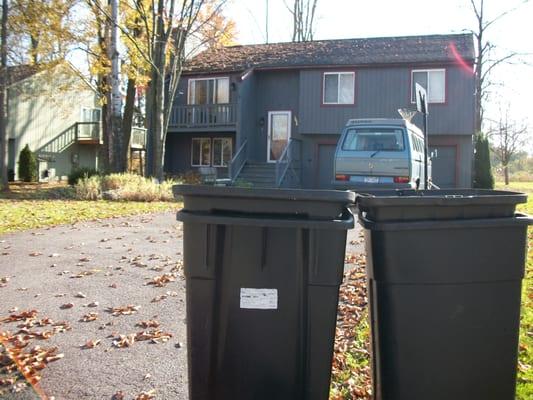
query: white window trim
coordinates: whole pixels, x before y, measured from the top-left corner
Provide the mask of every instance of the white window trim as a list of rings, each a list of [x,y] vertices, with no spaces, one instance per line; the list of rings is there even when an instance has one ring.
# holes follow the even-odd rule
[[[322,104],[327,105],[355,105],[355,71],[338,71],[336,72],[324,72],[323,75],[322,98]],[[325,84],[326,78],[325,80],[326,75],[341,75],[343,74],[346,75],[353,75],[353,102],[349,103],[342,103],[338,102],[340,98],[340,76],[339,77],[338,81],[337,94],[337,102],[326,102],[325,99]]]
[[[101,122],[102,114],[102,110],[100,107],[82,106],[81,109],[81,113],[80,122]],[[99,121],[84,121],[85,113],[86,110],[90,110],[91,112],[91,117],[94,110],[98,110],[100,119]]]
[[[287,146],[290,141],[292,133],[292,111],[288,110],[280,110],[276,111],[268,111],[267,138],[267,162],[272,163],[276,162],[277,160],[270,160],[271,140],[271,131],[272,127],[271,123],[273,115],[278,114],[286,115],[288,119],[288,127]]]
[[[229,162],[233,156],[233,141],[231,137],[213,137],[211,146],[212,150],[212,165],[213,167],[222,168],[227,168],[229,164],[223,165],[224,164],[219,165],[215,164],[214,161],[214,149],[215,149],[214,145],[214,141],[217,140],[228,140],[230,141],[231,151],[231,156]],[[223,162],[223,149],[221,146],[221,162]]]
[[[411,98],[411,103],[414,104],[416,103],[416,98],[413,102],[413,93],[414,73],[417,72],[444,72],[444,92],[443,101],[429,101],[428,99],[428,104],[442,104],[446,103],[447,91],[446,82],[447,76],[445,68],[434,68],[430,69],[417,69],[411,70],[411,78],[410,82],[411,82],[410,94]],[[428,97],[429,100],[431,90],[429,86],[429,73],[427,80],[428,84],[428,88],[426,88]]]
[[[191,100],[191,82],[195,81],[212,80],[223,79],[227,79],[228,81],[228,100],[230,96],[230,86],[231,84],[229,76],[213,76],[215,77],[195,78],[189,78],[188,80],[187,97],[187,105],[194,105],[194,104]],[[219,103],[214,103],[213,101],[213,104],[219,104]],[[221,103],[220,104],[224,104],[225,103]],[[215,95],[215,93],[212,94]]]
[[[211,166],[212,160],[212,147],[211,138],[200,137],[196,137],[191,139],[191,166],[196,167],[202,167]],[[210,157],[209,164],[201,164],[202,160],[202,153],[201,155],[202,143],[204,141],[208,141],[210,145]],[[194,149],[193,142],[196,140],[200,141],[200,154],[199,161],[200,159],[200,164],[195,164],[193,163],[194,157]]]

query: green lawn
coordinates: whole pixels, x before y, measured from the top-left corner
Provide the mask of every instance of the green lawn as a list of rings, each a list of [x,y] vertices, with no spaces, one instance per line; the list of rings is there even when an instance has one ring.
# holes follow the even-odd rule
[[[526,275],[523,284],[521,319],[520,343],[519,354],[519,366],[517,392],[517,399],[524,400],[533,399],[533,226],[528,229],[528,250],[526,268]],[[533,182],[522,182],[510,183],[507,187],[502,183],[498,182],[495,188],[525,192],[529,195],[527,204],[518,205],[518,211],[533,215]]]
[[[4,192],[0,194],[0,234],[17,231],[78,222],[130,215],[175,210],[181,208],[181,203],[175,202],[140,202],[118,201],[85,201],[72,199],[72,189],[64,185],[14,184],[10,192]]]

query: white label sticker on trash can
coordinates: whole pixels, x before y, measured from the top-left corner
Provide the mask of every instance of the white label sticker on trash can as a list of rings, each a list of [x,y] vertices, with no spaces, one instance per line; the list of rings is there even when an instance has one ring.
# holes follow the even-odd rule
[[[245,309],[278,309],[278,296],[277,289],[267,289],[245,288],[240,288],[240,308]]]

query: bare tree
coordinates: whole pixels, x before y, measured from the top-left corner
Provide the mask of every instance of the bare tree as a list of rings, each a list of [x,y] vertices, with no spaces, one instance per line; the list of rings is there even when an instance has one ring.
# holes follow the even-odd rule
[[[510,13],[516,10],[519,6],[507,10],[491,18],[487,18],[484,0],[470,0],[471,7],[476,17],[476,28],[471,31],[475,38],[477,52],[475,62],[475,134],[481,132],[484,116],[484,112],[483,103],[488,99],[488,88],[494,83],[489,80],[490,73],[499,65],[503,63],[510,62],[521,54],[512,51],[494,58],[494,55],[496,46],[487,40],[486,36],[489,29],[498,21]],[[519,4],[522,5],[530,0],[524,0]]]
[[[312,41],[315,27],[315,13],[318,0],[294,0],[292,7],[288,6],[286,2],[285,5],[293,17],[293,29],[292,42],[299,42]]]
[[[8,148],[7,125],[7,111],[6,107],[7,97],[7,29],[8,7],[8,0],[2,0],[2,7],[1,29],[0,60],[0,175],[0,189],[5,190],[9,190],[8,179]]]
[[[531,132],[529,127],[525,122],[519,123],[510,119],[509,114],[509,106],[504,111],[500,110],[500,115],[499,119],[489,131],[490,138],[492,142],[495,155],[503,167],[505,184],[509,185],[509,164],[516,153],[521,151],[526,143]]]

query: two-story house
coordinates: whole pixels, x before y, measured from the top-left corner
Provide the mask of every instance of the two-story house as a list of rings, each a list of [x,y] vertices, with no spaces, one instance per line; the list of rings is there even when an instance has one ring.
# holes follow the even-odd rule
[[[51,68],[40,69],[34,66],[22,65],[9,67],[7,71],[8,85],[7,91],[8,115],[7,131],[8,139],[8,164],[10,180],[18,179],[18,160],[20,152],[26,145],[37,154],[39,165],[39,179],[44,180],[64,178],[74,170],[81,168],[98,169],[102,141],[101,126],[101,106],[96,89],[88,82],[81,78],[78,72],[68,63],[61,63]],[[140,151],[145,148],[145,128],[133,127],[132,132],[131,149]]]
[[[356,39],[235,46],[202,52],[186,64],[174,104],[167,137],[165,166],[167,173],[178,174],[204,166],[216,167],[219,178],[228,175],[234,180],[247,180],[258,186],[299,186],[305,188],[328,188],[333,178],[333,156],[342,128],[350,118],[399,118],[398,109],[415,109],[414,84],[419,82],[427,89],[429,101],[429,148],[437,150],[437,157],[433,161],[433,180],[442,187],[471,187],[474,122],[474,85],[473,64],[475,55],[472,36],[468,34],[442,35]],[[421,115],[412,120],[421,127]]]

